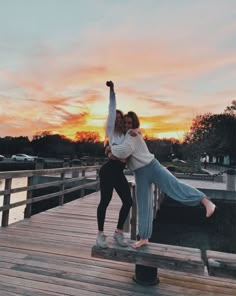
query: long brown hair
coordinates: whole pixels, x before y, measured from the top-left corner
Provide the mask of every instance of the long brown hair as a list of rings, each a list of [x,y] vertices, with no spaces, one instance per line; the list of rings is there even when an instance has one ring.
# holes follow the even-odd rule
[[[119,114],[121,117],[121,121],[122,121],[120,126],[119,127],[115,126],[115,132],[120,133],[122,133],[123,135],[124,131],[124,115],[122,111],[118,109],[116,109],[116,114]]]
[[[132,128],[135,129],[140,127],[140,122],[138,117],[136,113],[132,111],[129,111],[126,115],[125,113],[125,117],[128,117],[132,119]]]

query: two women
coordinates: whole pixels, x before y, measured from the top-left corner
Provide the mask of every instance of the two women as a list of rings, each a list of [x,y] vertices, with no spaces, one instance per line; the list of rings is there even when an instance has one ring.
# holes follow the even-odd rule
[[[119,217],[117,225],[117,229],[115,230],[114,237],[118,244],[124,247],[126,247],[128,244],[123,234],[123,226],[132,205],[132,199],[128,182],[125,176],[123,171],[126,163],[125,159],[116,159],[111,157],[108,162],[103,165],[100,170],[99,177],[100,175],[100,183],[101,197],[100,202],[97,209],[97,214],[98,232],[96,242],[97,246],[103,248],[107,248],[106,237],[104,233],[104,225],[106,213],[107,208],[112,198],[113,189],[115,189],[122,201],[122,206],[119,213]],[[116,98],[114,90],[114,85],[112,81],[108,81],[107,85],[110,89],[109,115],[108,115],[106,127],[106,133],[108,137],[110,146],[122,144],[124,140],[125,136],[124,131],[123,114],[120,110],[116,110]]]
[[[153,215],[152,196],[152,184],[154,184],[162,191],[166,193],[169,197],[186,205],[193,206],[201,204],[206,208],[206,218],[210,217],[215,212],[215,205],[200,191],[180,181],[173,175],[154,158],[154,155],[149,152],[145,142],[140,134],[135,137],[130,136],[128,131],[131,129],[138,129],[140,124],[138,117],[134,112],[128,112],[124,119],[125,121],[125,129],[126,133],[125,138],[122,144],[109,147],[106,151],[110,151],[108,156],[110,157],[127,158],[127,166],[134,172],[136,184],[136,192],[138,211],[138,222],[139,220],[138,228],[140,240],[133,245],[134,249],[148,244],[148,240],[151,236],[152,232]]]

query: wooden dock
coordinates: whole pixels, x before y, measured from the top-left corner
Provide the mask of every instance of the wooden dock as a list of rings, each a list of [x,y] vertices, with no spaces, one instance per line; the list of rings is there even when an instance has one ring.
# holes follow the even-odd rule
[[[104,260],[91,257],[91,248],[94,244],[97,230],[96,217],[96,211],[99,200],[99,191],[90,195],[47,211],[0,229],[0,295],[5,296],[27,295],[32,296],[67,295],[81,296],[122,295],[133,296],[160,295],[167,296],[188,295],[213,296],[236,295],[236,280],[221,278],[205,275],[204,276],[170,271],[159,270],[160,284],[156,286],[148,287],[141,286],[132,281],[135,268],[133,264]],[[112,240],[112,235],[116,225],[120,203],[115,193],[113,199],[108,209],[105,230],[108,236],[108,242]]]

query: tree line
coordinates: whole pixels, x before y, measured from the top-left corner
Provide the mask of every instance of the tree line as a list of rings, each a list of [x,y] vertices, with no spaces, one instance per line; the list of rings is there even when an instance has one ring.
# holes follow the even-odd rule
[[[236,164],[236,100],[233,100],[231,104],[225,108],[224,112],[220,114],[215,114],[207,113],[203,115],[199,115],[194,118],[189,132],[185,134],[184,140],[184,144],[187,145],[187,149],[192,152],[193,156],[198,157],[203,154],[213,155],[220,161],[221,156],[228,156],[231,164]]]
[[[57,134],[53,134],[48,131],[43,131],[33,136],[32,140],[25,136],[16,137],[12,137],[8,136],[0,139],[0,154],[8,155],[9,156],[13,154],[20,153],[24,153],[40,157],[47,157],[64,158],[66,157],[71,159],[75,158],[79,158],[86,155],[99,156],[104,156],[104,150],[103,143],[99,140],[99,134],[95,132],[77,132],[76,137],[74,141],[68,138],[63,135]]]
[[[230,105],[226,107],[223,113],[219,114],[214,114],[208,113],[196,116],[192,121],[190,131],[185,134],[184,139],[182,143],[175,139],[151,139],[146,136],[145,139],[150,151],[155,154],[156,158],[162,161],[167,161],[174,157],[187,160],[191,159],[195,159],[199,160],[201,155],[205,154],[209,155],[213,155],[220,160],[224,156],[229,155],[231,165],[236,163],[236,99]],[[77,158],[87,155],[98,157],[104,157],[104,146],[97,132],[92,132],[78,131],[74,140],[69,139],[63,135],[57,134],[53,134],[48,131],[43,131],[33,136],[32,140],[25,136],[15,137],[8,136],[0,139],[0,154],[9,155],[20,153],[24,153],[41,157],[56,157],[58,158],[69,157],[70,159]]]

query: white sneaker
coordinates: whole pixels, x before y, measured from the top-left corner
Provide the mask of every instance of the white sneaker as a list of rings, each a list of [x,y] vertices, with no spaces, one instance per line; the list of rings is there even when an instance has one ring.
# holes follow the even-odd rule
[[[121,246],[123,247],[127,247],[128,245],[128,243],[122,232],[115,232],[113,238],[114,236],[115,241]]]
[[[96,245],[101,248],[108,248],[108,246],[106,240],[106,236],[104,234],[98,233],[97,236],[96,241]]]

